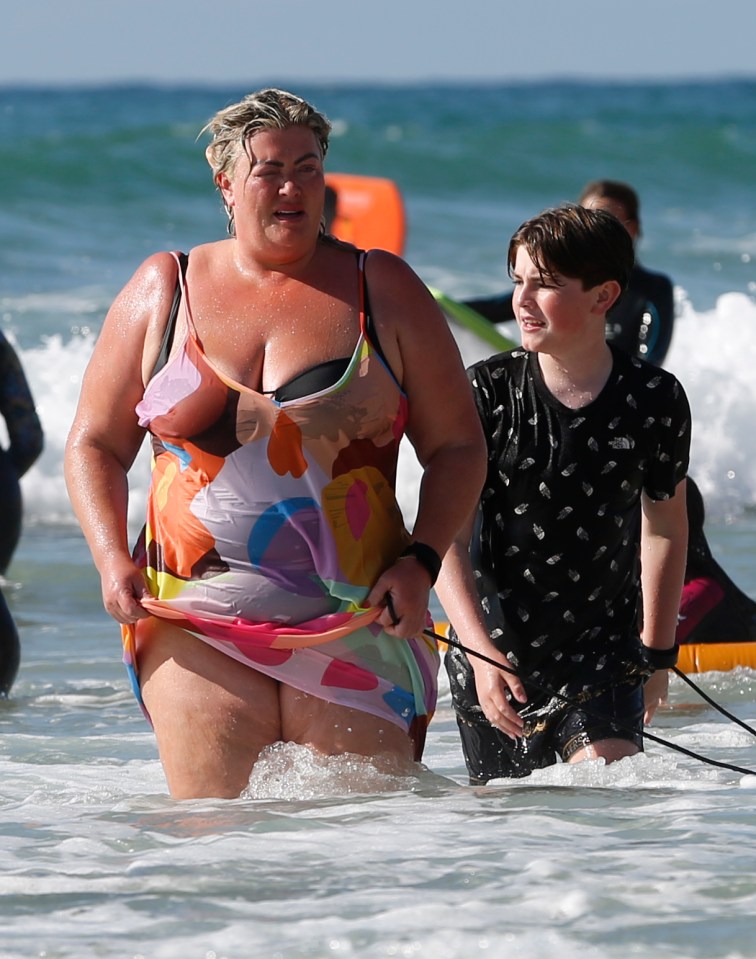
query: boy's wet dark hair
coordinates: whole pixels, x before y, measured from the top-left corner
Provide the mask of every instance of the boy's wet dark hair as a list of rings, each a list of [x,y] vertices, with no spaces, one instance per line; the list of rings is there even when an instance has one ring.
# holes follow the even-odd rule
[[[634,251],[632,239],[625,228],[615,216],[603,210],[589,209],[573,204],[566,205],[547,210],[522,224],[511,239],[508,252],[508,270],[511,277],[519,247],[524,247],[543,278],[553,280],[557,274],[567,278],[580,279],[585,290],[610,280],[618,281],[623,291],[627,288],[634,261]]]

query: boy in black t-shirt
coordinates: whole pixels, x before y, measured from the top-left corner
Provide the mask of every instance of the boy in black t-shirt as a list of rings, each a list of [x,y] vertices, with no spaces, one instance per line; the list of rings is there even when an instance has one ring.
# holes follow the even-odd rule
[[[508,264],[515,285],[514,306],[523,346],[475,365],[468,371],[488,443],[488,474],[477,512],[445,558],[437,590],[455,633],[466,647],[516,670],[521,679],[450,646],[445,662],[471,782],[522,775],[555,762],[602,758],[609,762],[642,751],[642,728],[667,693],[667,668],[675,662],[674,642],[686,554],[685,480],[690,444],[690,411],[683,389],[672,375],[609,347],[604,336],[605,315],[624,290],[633,264],[633,242],[620,222],[607,212],[569,205],[545,212],[521,226],[510,242]],[[639,634],[641,580],[643,599],[643,643]]]

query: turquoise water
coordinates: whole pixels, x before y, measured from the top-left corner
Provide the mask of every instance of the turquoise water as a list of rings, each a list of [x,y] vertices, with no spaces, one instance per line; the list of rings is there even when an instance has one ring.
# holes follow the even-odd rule
[[[424,770],[415,778],[390,778],[362,762],[317,759],[290,746],[276,751],[257,769],[246,796],[234,802],[172,803],[167,796],[151,733],[132,699],[120,661],[118,632],[101,608],[97,578],[65,497],[61,452],[93,341],[110,300],[143,258],[156,249],[185,248],[223,234],[226,224],[196,135],[213,111],[246,91],[229,89],[0,90],[0,324],[19,346],[48,435],[45,454],[24,481],[27,527],[4,590],[21,629],[23,665],[10,702],[0,704],[0,833],[5,859],[0,881],[3,908],[0,958],[241,959],[248,957],[428,957],[513,956],[614,959],[653,954],[676,959],[751,959],[756,928],[756,779],[650,744],[646,755],[608,767],[554,768],[517,783],[468,788],[445,685],[429,737]],[[756,597],[756,443],[754,439],[756,328],[756,209],[752,174],[756,150],[756,83],[693,85],[563,85],[299,88],[335,121],[329,169],[392,177],[403,191],[409,224],[406,257],[426,282],[453,296],[482,295],[507,287],[503,258],[509,236],[522,220],[552,203],[575,198],[585,180],[605,176],[629,180],[642,194],[642,260],[675,280],[679,317],[667,364],[686,385],[695,416],[692,469],[707,499],[711,545],[733,577]],[[678,680],[653,733],[711,758],[756,771],[755,739],[703,704]],[[705,690],[746,722],[756,723],[756,676],[740,670],[700,677]],[[411,523],[419,470],[405,451],[399,476],[402,505]],[[139,523],[148,469],[144,455],[133,470],[133,528]],[[468,361],[484,355],[486,347],[458,330],[460,347]]]

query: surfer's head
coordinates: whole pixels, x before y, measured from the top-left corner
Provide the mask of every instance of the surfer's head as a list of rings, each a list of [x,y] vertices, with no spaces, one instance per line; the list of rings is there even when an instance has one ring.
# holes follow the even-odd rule
[[[579,205],[593,209],[603,209],[617,217],[635,241],[640,234],[641,230],[639,209],[640,205],[638,196],[635,190],[627,184],[619,181],[607,180],[594,180],[585,185],[578,200]]]

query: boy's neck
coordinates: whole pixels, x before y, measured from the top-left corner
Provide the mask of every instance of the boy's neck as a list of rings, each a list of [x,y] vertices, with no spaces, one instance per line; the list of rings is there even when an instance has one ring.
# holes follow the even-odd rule
[[[547,353],[538,353],[537,358],[545,385],[558,401],[570,409],[578,409],[587,405],[595,400],[604,388],[611,372],[613,364],[612,353],[606,342],[602,342],[596,349],[583,351],[569,356],[557,356]]]

